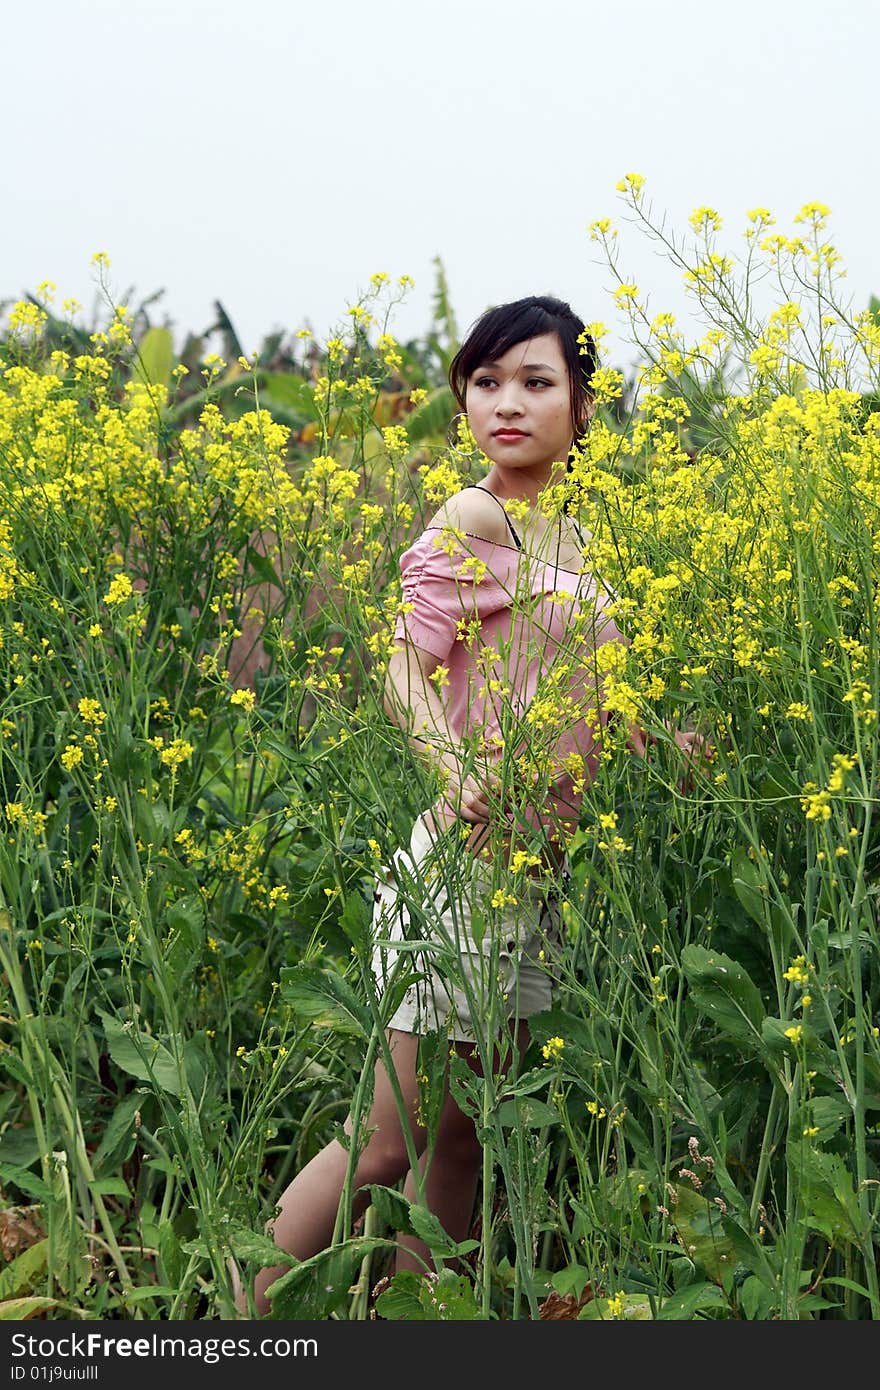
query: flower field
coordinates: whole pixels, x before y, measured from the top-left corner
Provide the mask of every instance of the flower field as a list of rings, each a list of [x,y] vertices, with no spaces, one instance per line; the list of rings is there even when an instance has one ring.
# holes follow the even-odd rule
[[[228,1256],[253,1269],[278,1257],[263,1228],[291,1175],[368,1103],[390,1009],[369,972],[373,880],[437,790],[430,772],[383,710],[383,687],[401,595],[398,558],[444,498],[481,475],[480,460],[445,443],[454,407],[444,376],[458,334],[440,267],[432,332],[414,344],[395,340],[392,313],[408,285],[380,273],[324,345],[303,334],[248,358],[238,345],[179,365],[166,330],[118,304],[92,332],[45,287],[9,311],[0,344],[0,1058],[0,1313],[7,1318],[232,1318]],[[594,383],[600,407],[567,482],[541,497],[549,515],[567,503],[589,538],[584,564],[608,588],[626,645],[607,643],[596,656],[607,729],[595,779],[582,778],[554,1006],[534,1020],[523,1064],[493,1078],[491,1029],[478,1042],[486,1076],[452,1065],[451,1086],[478,1124],[486,1155],[471,1238],[457,1247],[422,1204],[382,1187],[356,1223],[346,1185],[334,1245],[277,1282],[272,1314],[295,1319],[871,1319],[879,1317],[880,988],[877,790],[880,504],[880,306],[853,313],[841,299],[841,264],[822,204],[806,204],[787,235],[762,208],[729,237],[714,209],[698,208],[680,237],[653,216],[641,177],[621,182],[622,213],[678,267],[701,328],[691,336],[626,278],[617,226],[602,218],[589,231],[613,278],[607,314],[623,314],[641,366],[629,377],[603,354]],[[500,764],[511,795],[536,799],[567,710],[552,673]],[[434,1278],[391,1274],[395,1230],[427,1239],[438,1259]],[[423,1108],[430,1133],[448,1057],[445,1038],[423,1043]],[[499,871],[499,893],[517,895],[533,844],[525,830]],[[671,729],[706,734],[712,756],[686,764]],[[652,736],[642,757],[626,741],[628,722]]]

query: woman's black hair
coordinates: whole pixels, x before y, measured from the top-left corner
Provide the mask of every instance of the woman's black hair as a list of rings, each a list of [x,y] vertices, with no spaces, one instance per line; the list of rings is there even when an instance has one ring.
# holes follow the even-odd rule
[[[596,343],[581,321],[566,302],[551,296],[530,296],[516,301],[489,308],[473,325],[451,362],[448,375],[451,389],[461,409],[466,409],[466,389],[469,378],[476,369],[487,362],[499,360],[511,348],[542,334],[555,333],[560,340],[570,379],[573,438],[577,443],[586,431],[589,419],[589,407],[593,401],[592,378],[599,364]]]

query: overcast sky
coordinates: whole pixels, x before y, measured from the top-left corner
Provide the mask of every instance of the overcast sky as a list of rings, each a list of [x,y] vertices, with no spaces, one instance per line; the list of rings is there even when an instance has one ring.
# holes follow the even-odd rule
[[[722,213],[731,246],[740,246],[746,208],[766,204],[787,232],[801,204],[817,198],[832,206],[830,232],[848,267],[848,292],[859,309],[879,290],[877,140],[880,7],[872,0],[768,0],[595,3],[585,0],[446,0],[441,4],[381,5],[364,0],[263,0],[255,7],[236,0],[18,0],[4,7],[4,207],[0,225],[0,298],[15,297],[47,277],[92,307],[92,252],[107,251],[117,292],[134,285],[140,298],[164,286],[162,305],[178,337],[207,326],[220,297],[249,352],[270,329],[311,326],[323,337],[377,270],[414,276],[417,287],[395,321],[400,337],[418,335],[429,327],[434,255],[443,259],[462,328],[489,304],[541,291],[566,297],[584,318],[614,322],[609,278],[584,230],[591,219],[622,212],[614,184],[628,170],[644,173],[655,208],[680,232],[695,205],[710,204]],[[682,309],[678,282],[642,233],[623,225],[620,267],[650,295],[652,309]]]

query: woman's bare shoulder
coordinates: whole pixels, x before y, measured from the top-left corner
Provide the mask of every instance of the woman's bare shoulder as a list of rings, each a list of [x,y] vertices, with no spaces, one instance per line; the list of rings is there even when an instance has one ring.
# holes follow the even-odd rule
[[[508,543],[509,537],[503,510],[498,501],[481,488],[473,486],[463,489],[448,499],[435,513],[428,523],[428,528],[449,526],[494,543]]]

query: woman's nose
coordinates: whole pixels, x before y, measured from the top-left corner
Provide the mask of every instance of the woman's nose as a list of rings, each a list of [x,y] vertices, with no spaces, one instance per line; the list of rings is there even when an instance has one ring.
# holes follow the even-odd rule
[[[505,417],[521,413],[521,403],[518,389],[515,384],[509,384],[500,388],[496,397],[495,407],[498,414]]]

